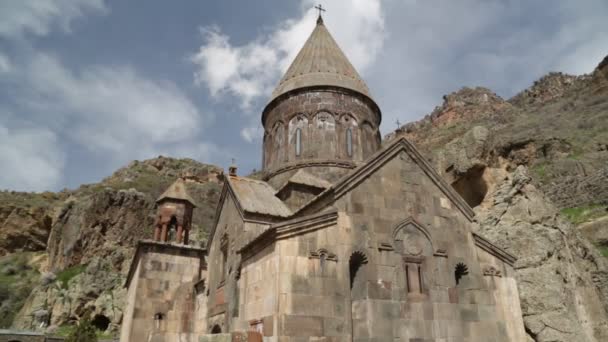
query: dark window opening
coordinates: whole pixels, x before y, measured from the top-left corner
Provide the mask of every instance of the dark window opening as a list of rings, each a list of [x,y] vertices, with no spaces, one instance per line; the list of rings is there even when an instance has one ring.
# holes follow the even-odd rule
[[[352,129],[350,128],[348,128],[346,132],[346,145],[347,155],[350,157],[352,157],[353,153],[352,134]]]
[[[214,325],[211,331],[211,334],[221,334],[222,332],[221,328],[218,324]]]
[[[301,134],[302,136],[301,128],[297,128],[295,133],[296,135],[295,150],[296,156],[300,156],[301,154],[302,147],[301,144]]]
[[[456,285],[458,285],[463,277],[467,275],[468,275],[468,267],[463,263],[459,263],[456,265],[455,272],[455,277]]]
[[[97,314],[99,315],[95,315],[91,323],[96,328],[101,331],[105,331],[108,329],[109,325],[111,322],[109,318],[103,315]]]

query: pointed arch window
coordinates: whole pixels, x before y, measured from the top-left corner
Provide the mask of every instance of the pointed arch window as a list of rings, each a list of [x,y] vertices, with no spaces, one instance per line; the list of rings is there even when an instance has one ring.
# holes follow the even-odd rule
[[[302,136],[302,132],[301,128],[297,128],[295,133],[296,135],[295,148],[295,152],[296,156],[300,156],[301,154],[302,148],[302,144],[301,140]]]
[[[346,151],[348,156],[351,157],[352,157],[353,153],[352,134],[352,129],[349,127],[346,131]]]

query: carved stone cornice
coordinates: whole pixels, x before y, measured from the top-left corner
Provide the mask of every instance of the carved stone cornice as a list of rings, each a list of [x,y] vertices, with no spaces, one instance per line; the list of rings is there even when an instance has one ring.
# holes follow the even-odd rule
[[[511,266],[513,266],[517,258],[511,254],[505,251],[499,247],[493,244],[485,238],[475,233],[472,233],[474,238],[475,244],[477,246],[485,251],[501,260]]]
[[[238,251],[242,256],[242,261],[254,255],[259,251],[278,240],[284,239],[321,229],[337,224],[338,214],[336,210],[329,211],[303,217],[275,224],[251,240],[245,243]]]

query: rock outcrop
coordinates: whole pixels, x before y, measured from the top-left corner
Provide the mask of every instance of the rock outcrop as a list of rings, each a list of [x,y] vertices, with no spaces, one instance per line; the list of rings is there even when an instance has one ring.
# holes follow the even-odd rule
[[[82,317],[89,316],[103,323],[100,330],[117,331],[121,321],[125,295],[124,282],[137,240],[150,236],[154,220],[156,198],[178,177],[183,178],[190,194],[200,207],[194,216],[191,243],[198,244],[203,243],[214,216],[215,207],[220,195],[223,170],[214,166],[202,164],[189,159],[176,159],[159,157],[151,160],[133,162],[97,184],[85,185],[74,191],[66,191],[30,211],[44,218],[41,222],[30,217],[37,217],[20,207],[13,209],[3,222],[20,222],[20,233],[23,239],[31,239],[33,245],[26,250],[46,250],[46,262],[40,265],[40,280],[15,318],[12,325],[17,328],[32,330],[53,330],[60,326],[72,324]],[[8,246],[5,250],[9,253],[21,246],[17,237],[0,239],[0,246]],[[2,231],[13,232],[3,227]]]

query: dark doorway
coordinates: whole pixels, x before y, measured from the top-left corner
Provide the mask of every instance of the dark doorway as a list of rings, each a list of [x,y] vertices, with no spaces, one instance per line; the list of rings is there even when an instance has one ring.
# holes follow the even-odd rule
[[[211,331],[211,334],[221,334],[222,332],[221,328],[218,324],[214,325]]]

